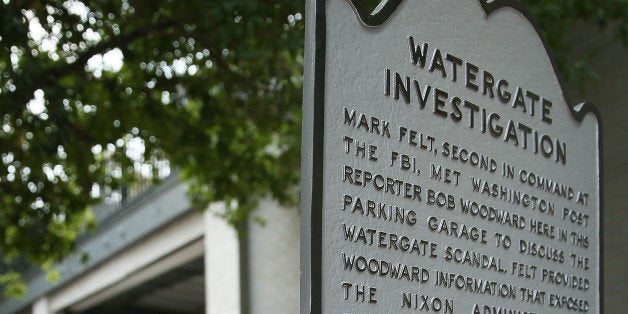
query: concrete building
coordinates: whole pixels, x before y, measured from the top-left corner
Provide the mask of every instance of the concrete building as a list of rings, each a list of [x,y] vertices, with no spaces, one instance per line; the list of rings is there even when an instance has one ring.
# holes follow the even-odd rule
[[[28,285],[28,293],[24,299],[0,301],[0,313],[29,313],[38,314],[63,313],[297,313],[299,308],[299,218],[297,210],[282,208],[272,201],[262,201],[255,215],[255,222],[248,223],[240,236],[217,215],[225,206],[216,203],[205,211],[192,208],[186,197],[186,186],[172,175],[160,185],[147,190],[123,205],[100,206],[94,210],[100,222],[98,230],[80,239],[76,253],[55,267],[61,279],[54,283],[47,281],[45,273],[35,271],[25,275]],[[80,262],[85,253],[90,259],[86,262]]]

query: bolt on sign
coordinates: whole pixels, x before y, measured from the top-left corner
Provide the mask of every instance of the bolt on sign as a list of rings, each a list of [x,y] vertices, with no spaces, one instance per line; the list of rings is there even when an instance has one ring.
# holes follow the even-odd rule
[[[306,59],[304,98],[303,197],[301,313],[598,313],[602,311],[601,243],[600,120],[595,108],[587,103],[572,105],[566,98],[553,61],[534,21],[519,2],[510,0],[385,0],[372,12],[367,12],[359,0],[310,0],[307,5]]]

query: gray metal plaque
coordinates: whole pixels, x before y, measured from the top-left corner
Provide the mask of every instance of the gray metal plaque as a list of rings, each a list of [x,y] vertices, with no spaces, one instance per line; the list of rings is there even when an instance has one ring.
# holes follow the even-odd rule
[[[358,0],[308,1],[304,109],[302,261],[301,313],[401,313],[424,312],[447,313],[601,313],[601,257],[600,236],[601,208],[600,119],[594,107],[587,103],[572,106],[566,99],[553,62],[534,22],[517,1],[480,0],[385,0],[372,12],[366,12]]]

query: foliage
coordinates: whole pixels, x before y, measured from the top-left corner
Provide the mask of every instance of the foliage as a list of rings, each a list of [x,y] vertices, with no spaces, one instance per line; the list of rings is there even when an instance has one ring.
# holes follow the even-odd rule
[[[285,203],[295,202],[290,189],[298,182],[303,54],[303,1],[272,1],[226,0],[221,1],[123,0],[58,1],[54,0],[4,0],[0,7],[0,195],[0,250],[8,263],[18,256],[45,269],[71,252],[76,235],[93,220],[89,206],[102,201],[103,196],[120,197],[122,183],[164,177],[171,167],[180,170],[183,178],[190,183],[190,198],[198,208],[204,208],[210,200],[241,204],[231,208],[224,217],[235,226],[253,209],[251,197],[271,196]],[[571,71],[563,55],[568,50],[563,41],[565,32],[577,21],[585,20],[604,25],[619,21],[618,33],[626,39],[626,0],[586,1],[564,0],[526,1],[537,16],[566,73]],[[7,271],[0,279],[0,284],[17,282],[13,272]],[[20,285],[10,285],[8,292],[20,292]],[[366,1],[373,8],[378,1]]]
[[[270,195],[284,202],[295,202],[289,188],[297,184],[299,155],[303,41],[302,3],[295,1],[169,1],[98,0],[88,1],[12,0],[0,4],[0,157],[0,235],[0,250],[8,261],[20,256],[37,265],[48,265],[67,255],[84,223],[90,220],[89,206],[102,200],[103,195],[120,198],[121,184],[141,179],[164,177],[175,166],[190,183],[190,195],[196,206],[203,209],[209,201],[222,200],[232,203],[249,204],[248,197]],[[233,207],[224,217],[235,225],[252,206]]]

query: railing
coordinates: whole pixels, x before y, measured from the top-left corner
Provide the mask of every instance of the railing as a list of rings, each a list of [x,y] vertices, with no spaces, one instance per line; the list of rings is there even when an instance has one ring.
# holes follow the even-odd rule
[[[166,176],[155,180],[142,177],[137,178],[133,183],[120,185],[119,189],[113,189],[105,187],[101,188],[104,193],[101,196],[102,203],[97,205],[92,208],[97,224],[101,225],[112,219],[120,213],[126,210],[129,204],[144,197],[154,188],[161,185],[161,184],[177,180],[178,174],[176,171]]]

